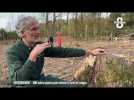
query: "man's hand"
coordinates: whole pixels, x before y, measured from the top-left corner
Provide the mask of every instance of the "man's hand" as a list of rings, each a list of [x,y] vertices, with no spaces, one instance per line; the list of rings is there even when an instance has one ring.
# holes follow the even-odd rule
[[[87,56],[91,54],[91,55],[95,56],[100,55],[104,55],[105,53],[106,55],[105,50],[104,48],[97,48],[87,51],[87,55],[86,53]]]
[[[38,55],[42,52],[43,52],[44,49],[50,47],[50,44],[48,43],[43,43],[41,44],[37,44],[33,49],[30,54],[29,59],[30,60],[34,62],[35,62]]]

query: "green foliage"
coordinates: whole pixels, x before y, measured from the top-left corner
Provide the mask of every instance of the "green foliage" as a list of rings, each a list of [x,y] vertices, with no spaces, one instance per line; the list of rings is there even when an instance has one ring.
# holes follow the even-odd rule
[[[16,31],[7,32],[6,30],[2,28],[1,30],[0,28],[0,40],[15,39],[19,38],[18,37]]]
[[[2,27],[0,30],[0,40],[8,39],[7,38],[7,33]]]
[[[9,39],[17,39],[18,37],[17,33],[15,32],[17,31],[10,31],[12,32],[7,32],[8,38]]]

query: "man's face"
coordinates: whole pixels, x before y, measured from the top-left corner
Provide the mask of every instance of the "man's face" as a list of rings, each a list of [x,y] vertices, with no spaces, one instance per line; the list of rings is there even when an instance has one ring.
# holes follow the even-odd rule
[[[23,35],[23,39],[24,37],[26,41],[27,40],[29,42],[34,42],[38,41],[40,34],[39,30],[39,26],[38,23],[33,23],[35,24],[32,24],[30,28],[28,30],[24,31]]]

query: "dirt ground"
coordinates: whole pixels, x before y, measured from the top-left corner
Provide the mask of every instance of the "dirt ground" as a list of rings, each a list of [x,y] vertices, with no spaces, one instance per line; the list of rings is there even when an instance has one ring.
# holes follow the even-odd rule
[[[108,54],[114,54],[112,53],[122,54],[132,58],[134,57],[134,43],[131,39],[131,41],[127,40],[111,41],[102,41],[96,40],[98,41],[93,40],[85,41],[81,41],[75,40],[70,37],[62,37],[62,46],[67,47],[82,48],[86,50],[88,50],[97,47],[102,47],[106,48],[107,55]],[[46,59],[45,57],[45,63],[43,71],[46,74],[44,75],[48,75],[50,74],[55,76],[61,79],[68,80],[68,81],[73,79],[72,71],[74,67],[79,67],[81,64],[83,57],[71,58],[51,58],[47,57]],[[0,41],[0,81],[1,83],[7,80],[8,76],[8,69],[6,63],[5,52],[7,48],[8,47],[16,41],[10,40],[11,41],[7,40],[9,41]]]

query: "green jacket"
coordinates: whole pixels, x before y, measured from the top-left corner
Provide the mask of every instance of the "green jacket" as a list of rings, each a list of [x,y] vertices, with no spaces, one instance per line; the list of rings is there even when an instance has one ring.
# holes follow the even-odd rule
[[[65,48],[61,47],[63,48],[50,47],[45,49],[37,58],[36,62],[33,62],[28,59],[30,53],[32,49],[32,48],[27,47],[21,40],[18,40],[16,43],[9,48],[8,49],[6,55],[7,53],[7,59],[9,78],[10,82],[15,81],[21,81],[32,80],[36,80],[40,77],[41,71],[44,65],[44,57],[75,57],[84,56],[85,54],[85,50],[76,48]]]

